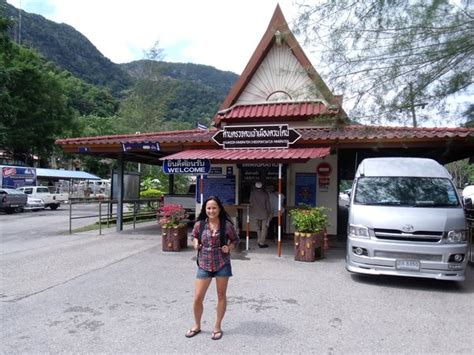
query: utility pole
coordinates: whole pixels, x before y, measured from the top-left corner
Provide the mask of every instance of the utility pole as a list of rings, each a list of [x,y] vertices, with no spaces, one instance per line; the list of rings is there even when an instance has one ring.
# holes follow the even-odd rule
[[[399,109],[401,111],[404,109],[409,109],[411,113],[412,117],[412,119],[413,127],[417,127],[417,120],[416,115],[415,108],[418,107],[424,108],[427,104],[426,102],[415,102],[415,94],[413,91],[413,84],[411,81],[408,86],[409,91],[408,100],[408,104],[404,106],[400,106]]]
[[[141,175],[141,164],[139,161],[138,166],[138,171],[140,177]],[[140,131],[136,131],[135,134],[137,135],[142,133]]]
[[[409,95],[411,114],[412,112],[413,127],[417,127],[416,115],[415,110],[415,105],[413,91],[413,85],[410,81],[409,86]]]

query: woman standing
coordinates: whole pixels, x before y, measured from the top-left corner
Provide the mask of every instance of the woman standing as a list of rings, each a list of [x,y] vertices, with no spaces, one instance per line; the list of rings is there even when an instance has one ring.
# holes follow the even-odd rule
[[[193,307],[195,322],[194,326],[184,335],[189,338],[201,333],[201,320],[203,312],[203,303],[208,287],[215,276],[218,299],[217,308],[217,315],[211,339],[218,340],[223,336],[221,325],[226,309],[227,301],[226,294],[229,277],[231,277],[232,273],[230,257],[230,252],[238,245],[239,239],[232,223],[220,200],[217,197],[211,196],[204,203],[196,222],[192,233],[194,248],[198,250],[198,254],[197,259],[198,267],[195,285],[195,294]]]

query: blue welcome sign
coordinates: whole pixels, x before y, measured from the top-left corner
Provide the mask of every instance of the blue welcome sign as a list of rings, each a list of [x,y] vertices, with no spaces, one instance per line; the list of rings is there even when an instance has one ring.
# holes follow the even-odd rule
[[[211,164],[210,160],[206,159],[180,159],[176,160],[165,160],[163,166],[163,172],[166,174],[182,174],[195,175],[208,174],[211,169]]]

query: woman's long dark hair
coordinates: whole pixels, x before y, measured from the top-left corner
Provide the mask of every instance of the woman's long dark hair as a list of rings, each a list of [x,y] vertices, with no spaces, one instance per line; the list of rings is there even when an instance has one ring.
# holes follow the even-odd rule
[[[225,209],[219,198],[215,196],[209,196],[205,201],[199,215],[198,216],[196,220],[197,221],[205,220],[207,219],[206,208],[208,202],[211,201],[215,201],[217,204],[220,210],[219,215],[219,220],[226,220],[233,224],[233,223]]]

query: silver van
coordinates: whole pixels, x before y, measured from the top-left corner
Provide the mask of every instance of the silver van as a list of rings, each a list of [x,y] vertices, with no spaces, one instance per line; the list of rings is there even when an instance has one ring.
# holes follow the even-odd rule
[[[378,275],[393,275],[432,278],[447,280],[464,281],[467,261],[467,230],[465,214],[461,200],[446,169],[434,160],[419,158],[371,158],[362,160],[357,170],[350,198],[346,262],[346,269],[351,272]]]

